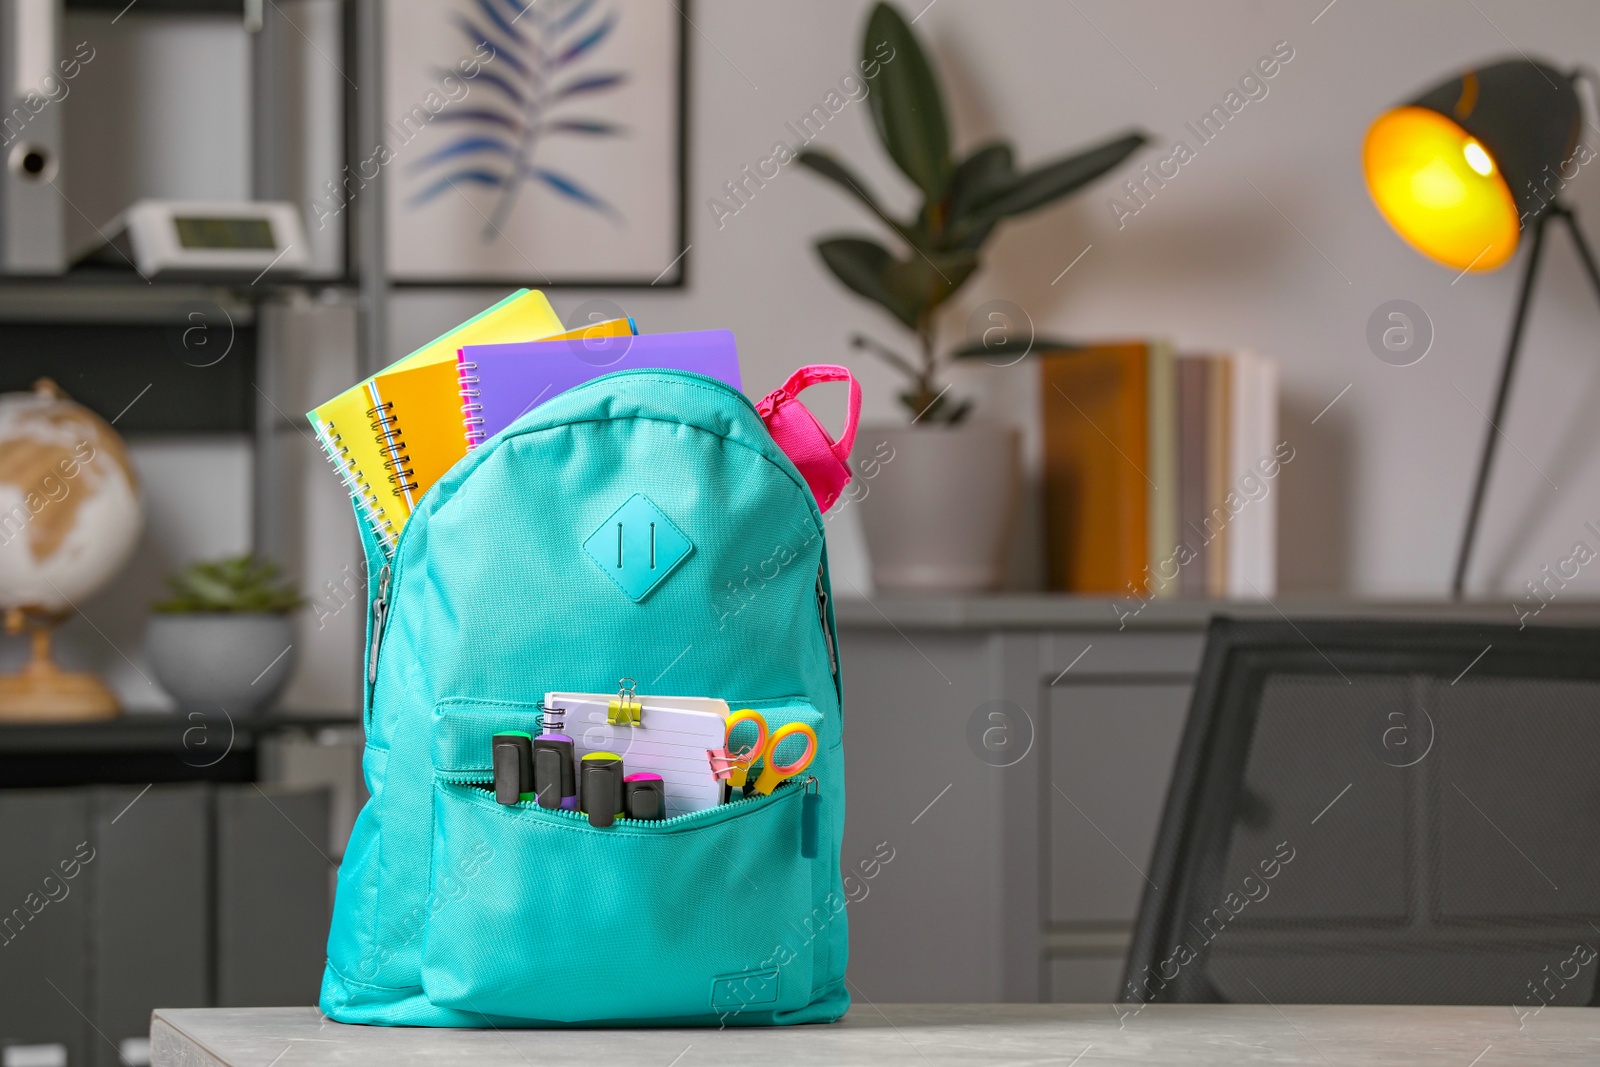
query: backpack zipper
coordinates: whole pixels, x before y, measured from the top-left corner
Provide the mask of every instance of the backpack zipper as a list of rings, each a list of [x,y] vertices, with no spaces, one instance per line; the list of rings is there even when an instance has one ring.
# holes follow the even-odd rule
[[[388,601],[387,596],[391,580],[391,566],[386,564],[380,569],[378,589],[371,603],[372,621],[372,629],[368,667],[368,684],[375,684],[377,675],[378,654],[388,609]]]
[[[827,648],[831,674],[837,684],[838,672],[834,638],[828,620],[827,606],[828,596],[824,583],[823,564],[819,561],[815,586],[819,619]]]
[[[619,815],[612,826],[651,832],[675,830],[691,822],[713,825],[735,817],[742,811],[746,812],[775,803],[794,795],[794,786],[802,786],[802,794],[815,785],[816,777],[808,775],[804,778],[790,778],[779,782],[772,793],[765,796],[758,794],[731,800],[718,805],[657,820],[638,820]],[[536,811],[545,816],[583,826],[589,827],[587,815],[579,811],[559,808],[545,809],[534,800],[521,800],[513,805],[501,805],[507,811],[521,810]],[[435,772],[439,779],[452,785],[465,786],[493,795],[493,782],[478,772]]]
[[[371,604],[372,626],[367,674],[368,685],[376,685],[379,647],[388,610],[388,593],[392,578],[391,564],[398,568],[401,547],[412,524],[408,521],[391,549],[386,551],[380,541],[379,548],[387,560],[379,572],[379,589]],[[760,417],[755,404],[739,390],[717,378],[695,372],[664,368],[632,368],[615,375],[663,374],[703,381],[743,403],[750,411]],[[822,586],[822,566],[819,561],[817,590],[819,599],[819,611],[828,645],[830,667],[837,687],[838,671],[832,634],[826,620],[826,594]],[[595,387],[595,383],[613,375],[606,375],[574,387],[568,393]],[[424,499],[434,493],[432,486]]]

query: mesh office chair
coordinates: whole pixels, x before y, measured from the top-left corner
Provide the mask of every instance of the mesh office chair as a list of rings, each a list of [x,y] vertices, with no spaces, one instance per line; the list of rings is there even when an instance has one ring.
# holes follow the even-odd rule
[[[1141,1002],[1504,1004],[1523,1014],[1545,1005],[1600,1004],[1600,629],[1380,622],[1246,622],[1217,618],[1212,624],[1149,875],[1120,999]]]

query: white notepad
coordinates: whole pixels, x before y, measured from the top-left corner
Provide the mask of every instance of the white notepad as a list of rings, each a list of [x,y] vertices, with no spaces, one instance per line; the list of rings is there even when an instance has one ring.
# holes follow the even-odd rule
[[[625,775],[650,771],[663,777],[667,817],[717,806],[721,802],[723,783],[713,779],[707,750],[723,747],[729,707],[725,701],[711,698],[641,696],[634,698],[640,707],[640,726],[608,724],[609,704],[617,694],[551,692],[545,694],[545,707],[565,710],[562,732],[573,739],[576,759],[593,752],[610,752],[622,757]]]

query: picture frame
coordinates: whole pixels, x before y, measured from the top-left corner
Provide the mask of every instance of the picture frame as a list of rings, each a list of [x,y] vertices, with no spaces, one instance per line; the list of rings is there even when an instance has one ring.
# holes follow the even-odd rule
[[[687,0],[411,0],[385,3],[382,38],[385,118],[382,141],[356,157],[345,179],[366,180],[386,170],[385,241],[389,279],[397,286],[682,287],[687,278]]]

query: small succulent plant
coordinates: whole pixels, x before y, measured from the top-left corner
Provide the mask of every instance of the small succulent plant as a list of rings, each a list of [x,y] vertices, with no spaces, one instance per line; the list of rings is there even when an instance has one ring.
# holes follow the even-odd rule
[[[198,561],[167,579],[172,595],[152,606],[154,611],[165,613],[286,613],[300,607],[305,601],[293,587],[282,580],[280,569],[276,564],[247,554],[210,561]]]

